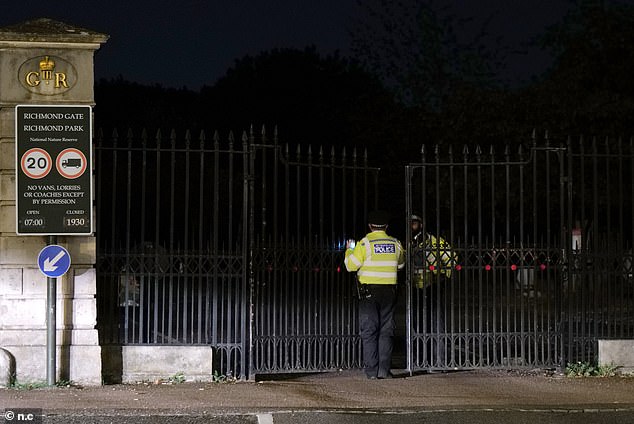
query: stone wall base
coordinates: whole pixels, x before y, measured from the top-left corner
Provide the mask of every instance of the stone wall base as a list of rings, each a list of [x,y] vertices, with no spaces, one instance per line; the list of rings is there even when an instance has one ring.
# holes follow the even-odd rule
[[[57,370],[56,381],[64,380],[83,385],[100,385],[102,381],[101,358],[101,347],[93,345],[69,345],[57,347]],[[15,358],[15,378],[17,383],[46,382],[46,345],[16,346],[6,345],[2,347]]]
[[[634,340],[630,339],[625,339],[621,340],[598,340],[598,346],[599,350],[598,361],[599,365],[611,365],[620,366],[619,371],[623,373],[630,373],[634,372]]]
[[[179,373],[183,374],[187,381],[213,381],[212,363],[213,349],[208,346],[102,346],[103,375],[105,383],[130,383],[142,381],[154,381],[158,379],[167,379]]]

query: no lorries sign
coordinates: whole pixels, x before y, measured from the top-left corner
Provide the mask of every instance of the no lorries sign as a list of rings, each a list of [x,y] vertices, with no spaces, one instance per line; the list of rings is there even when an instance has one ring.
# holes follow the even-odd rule
[[[21,235],[87,235],[92,233],[92,115],[90,106],[17,105],[16,110],[16,232]]]

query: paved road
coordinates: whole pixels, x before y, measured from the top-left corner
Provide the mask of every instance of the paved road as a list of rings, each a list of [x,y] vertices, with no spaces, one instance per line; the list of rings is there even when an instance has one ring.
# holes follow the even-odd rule
[[[464,411],[424,411],[399,413],[391,412],[352,412],[348,411],[336,412],[323,411],[285,412],[269,414],[191,415],[169,416],[116,414],[101,416],[86,416],[82,415],[66,416],[46,416],[42,422],[53,424],[83,424],[87,423],[102,424],[120,423],[125,424],[243,424],[407,424],[486,424],[501,423],[524,424],[546,423],[561,424],[582,424],[586,423],[599,424],[625,424],[634,423],[634,411],[604,410],[600,411],[592,410],[555,411],[489,410],[466,410]]]
[[[264,380],[257,383],[192,383],[165,385],[160,382],[109,386],[57,388],[28,390],[0,389],[0,413],[5,408],[41,408],[45,415],[43,423],[128,423],[132,424],[175,423],[340,424],[354,423],[385,424],[432,423],[467,423],[471,424],[500,423],[520,424],[551,423],[605,423],[634,424],[634,378],[572,379],[539,371],[519,374],[500,371],[483,371],[407,376],[390,380],[367,381],[359,370],[329,374],[299,375]],[[20,422],[18,420],[6,421],[0,415],[0,424]]]

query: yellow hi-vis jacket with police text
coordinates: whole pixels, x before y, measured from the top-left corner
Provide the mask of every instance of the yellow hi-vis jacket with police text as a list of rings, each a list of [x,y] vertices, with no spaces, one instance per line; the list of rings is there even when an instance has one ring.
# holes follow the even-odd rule
[[[397,283],[397,270],[402,269],[405,265],[405,258],[404,251],[401,244],[396,238],[390,237],[383,231],[373,231],[356,244],[355,248],[346,250],[344,263],[348,271],[352,272],[357,271],[357,275],[358,279],[361,284],[393,285]]]

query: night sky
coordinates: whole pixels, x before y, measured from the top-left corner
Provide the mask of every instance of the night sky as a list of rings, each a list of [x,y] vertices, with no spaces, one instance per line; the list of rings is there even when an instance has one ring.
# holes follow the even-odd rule
[[[26,2],[3,2],[0,18],[0,27],[36,18],[47,17],[107,34],[111,37],[96,57],[96,78],[122,76],[126,79],[146,84],[159,84],[169,87],[197,89],[204,85],[213,85],[237,59],[247,54],[254,55],[264,50],[287,47],[300,48],[314,44],[322,54],[338,50],[344,55],[350,54],[352,22],[360,16],[357,0],[286,0],[264,1],[226,0],[153,0],[123,0],[101,1],[71,0],[59,2],[37,0]],[[561,19],[573,4],[570,0],[544,0],[522,1],[494,0],[449,0],[432,2],[461,17],[470,17],[474,20],[462,29],[461,37],[469,38],[491,17],[488,29],[492,38],[501,36],[501,43],[517,52],[507,58],[506,79],[521,80],[548,67],[549,57],[537,49],[527,49],[522,44]]]

